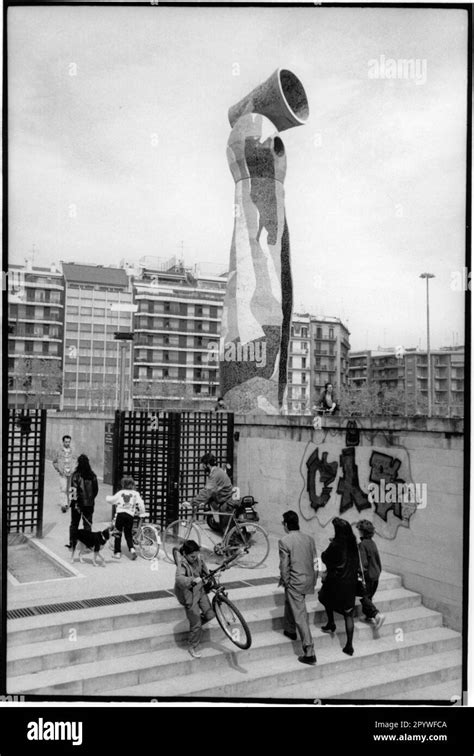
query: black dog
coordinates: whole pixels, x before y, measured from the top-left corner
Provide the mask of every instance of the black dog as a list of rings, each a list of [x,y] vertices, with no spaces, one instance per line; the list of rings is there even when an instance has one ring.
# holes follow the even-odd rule
[[[97,560],[99,556],[105,564],[105,560],[99,552],[110,537],[109,529],[108,528],[102,531],[93,532],[89,530],[79,529],[76,531],[71,539],[72,552],[71,557],[71,562],[74,562],[75,550],[79,542],[79,560],[82,564],[84,555],[87,550],[93,550],[93,562],[94,566],[98,564]]]

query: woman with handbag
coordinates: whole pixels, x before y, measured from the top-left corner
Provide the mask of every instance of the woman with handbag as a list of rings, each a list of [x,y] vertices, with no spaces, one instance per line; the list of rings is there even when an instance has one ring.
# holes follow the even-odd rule
[[[69,532],[69,543],[66,548],[71,548],[73,534],[78,529],[82,517],[84,530],[91,530],[95,503],[95,499],[98,493],[98,486],[97,477],[91,468],[88,457],[84,454],[80,454],[77,461],[77,466],[71,478],[71,505],[71,518]]]
[[[351,526],[346,520],[337,517],[332,520],[335,534],[328,547],[322,554],[321,558],[327,569],[327,573],[318,596],[327,613],[327,624],[321,628],[325,632],[333,632],[337,629],[334,620],[334,611],[343,614],[346,632],[346,644],[342,651],[351,657],[354,652],[352,643],[354,628],[353,615],[358,586],[359,559],[357,542]]]

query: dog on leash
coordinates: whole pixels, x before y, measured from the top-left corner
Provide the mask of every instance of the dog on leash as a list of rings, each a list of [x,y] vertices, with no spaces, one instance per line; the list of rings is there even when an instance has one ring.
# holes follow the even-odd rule
[[[75,532],[71,540],[72,549],[71,562],[74,562],[76,547],[78,547],[79,560],[82,564],[84,555],[87,551],[93,551],[93,562],[94,566],[98,565],[99,556],[103,563],[106,561],[100,553],[100,549],[104,546],[110,536],[110,529],[108,528],[102,531],[98,531],[94,532],[89,530],[79,529]]]

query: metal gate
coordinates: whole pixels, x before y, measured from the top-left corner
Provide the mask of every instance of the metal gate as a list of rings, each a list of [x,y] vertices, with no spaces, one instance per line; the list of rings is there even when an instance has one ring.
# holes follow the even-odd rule
[[[132,475],[143,498],[151,521],[163,527],[179,516],[179,503],[192,498],[205,485],[206,475],[200,468],[200,457],[207,452],[213,452],[219,465],[226,464],[233,468],[234,417],[232,413],[188,412],[132,412],[116,411],[114,431],[113,491],[119,490],[122,475]]]
[[[8,413],[7,474],[6,488],[7,492],[7,532],[35,532],[37,537],[42,537],[46,425],[46,410],[17,411],[9,408]]]

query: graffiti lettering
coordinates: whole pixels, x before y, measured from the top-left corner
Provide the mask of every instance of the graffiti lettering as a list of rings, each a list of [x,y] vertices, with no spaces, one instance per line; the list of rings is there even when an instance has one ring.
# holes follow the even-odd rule
[[[340,460],[343,475],[338,484],[337,493],[341,494],[340,511],[341,515],[352,506],[355,505],[359,512],[366,509],[371,508],[367,494],[364,493],[360,487],[359,481],[358,468],[355,462],[355,447],[343,448]]]
[[[322,459],[319,458],[319,450],[317,447],[307,461],[307,489],[310,499],[311,507],[316,510],[325,506],[330,499],[332,488],[329,484],[335,480],[338,468],[338,461],[327,463],[328,452],[322,452]],[[318,495],[316,489],[316,474],[318,470],[320,479],[323,486],[321,495]]]
[[[374,483],[379,484],[383,481],[383,485],[395,483],[404,483],[405,481],[398,478],[398,471],[401,465],[400,460],[380,452],[373,452],[370,458],[369,462],[371,470],[369,480]],[[375,511],[386,523],[389,510],[393,510],[394,514],[397,518],[402,519],[402,503],[396,496],[393,496],[391,490],[387,490],[386,495],[375,502]]]

